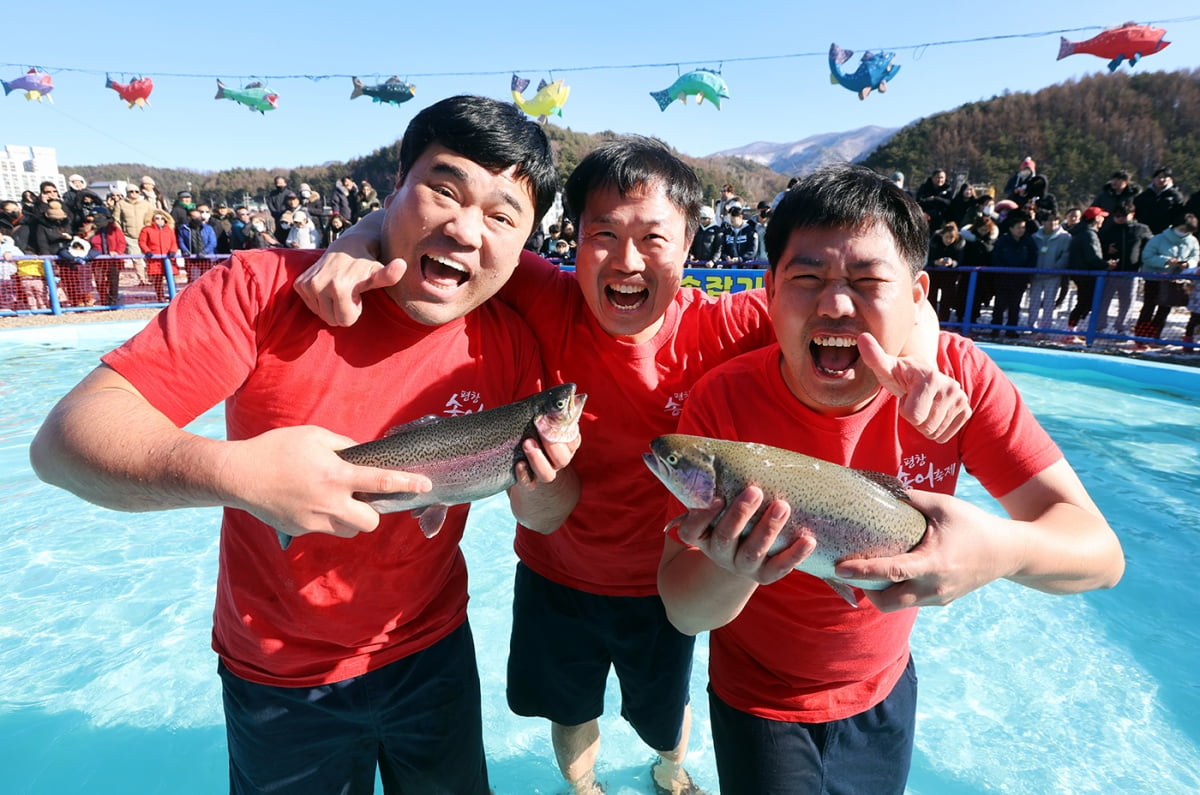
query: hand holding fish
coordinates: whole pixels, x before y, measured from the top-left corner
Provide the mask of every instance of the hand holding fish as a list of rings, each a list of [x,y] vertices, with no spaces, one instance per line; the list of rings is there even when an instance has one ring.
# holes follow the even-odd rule
[[[384,266],[380,262],[379,242],[382,226],[383,212],[374,212],[363,217],[331,244],[327,252],[295,281],[294,288],[309,309],[329,325],[348,327],[353,325],[362,314],[361,293],[374,289],[392,286],[400,280],[408,266],[399,258]]]
[[[298,426],[274,429],[247,440],[229,442],[218,477],[231,497],[227,504],[245,510],[284,535],[297,536],[315,532],[347,537],[375,530],[379,523],[379,512],[353,495],[363,492],[400,492],[425,493],[433,489],[430,479],[423,475],[349,463],[335,452],[354,444],[354,440],[315,426]],[[295,461],[306,461],[305,467],[294,466]]]
[[[722,569],[760,584],[770,584],[785,576],[813,552],[817,545],[815,538],[807,534],[797,534],[791,543],[772,554],[771,549],[786,528],[792,510],[786,501],[778,499],[764,507],[764,493],[758,486],[749,486],[734,497],[726,509],[724,500],[718,500],[713,507],[691,510],[677,518],[680,540],[697,548]],[[764,508],[762,516],[750,527],[758,508]]]
[[[939,371],[935,364],[931,365],[914,356],[895,357],[888,354],[871,334],[865,333],[858,336],[858,349],[863,360],[872,370],[883,387],[899,398],[900,415],[926,437],[938,443],[946,443],[963,428],[972,413],[966,394],[957,381]]]
[[[843,560],[835,568],[839,577],[897,583],[882,590],[865,590],[865,594],[880,611],[889,612],[919,606],[944,606],[994,580],[1012,575],[1018,566],[1016,545],[1019,534],[999,531],[998,523],[1011,523],[953,496],[909,489],[910,502],[928,519],[925,537],[910,552],[888,557]]]
[[[568,442],[557,441],[525,439],[522,446],[525,459],[515,465],[516,484],[509,489],[510,502],[514,515],[524,526],[537,532],[547,534],[557,529],[574,508],[579,496],[579,481],[574,471],[568,467],[581,442],[581,435],[577,434]]]

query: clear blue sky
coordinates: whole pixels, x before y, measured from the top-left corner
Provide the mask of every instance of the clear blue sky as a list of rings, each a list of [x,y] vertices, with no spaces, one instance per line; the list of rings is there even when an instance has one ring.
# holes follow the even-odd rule
[[[1158,2],[1051,2],[974,4],[960,0],[900,3],[871,0],[837,3],[783,2],[693,3],[608,0],[603,3],[505,4],[476,2],[195,4],[171,3],[124,7],[65,0],[5,29],[0,76],[9,81],[35,65],[55,75],[54,104],[29,102],[18,92],[0,98],[0,144],[52,146],[67,166],[135,161],[166,168],[292,167],[355,158],[395,141],[416,110],[453,93],[476,93],[508,100],[512,72],[531,80],[564,78],[572,90],[562,116],[551,121],[582,133],[609,130],[655,135],[688,155],[703,156],[757,141],[782,142],[874,124],[891,127],[1008,91],[1029,91],[1105,70],[1105,60],[1081,53],[1057,62],[1060,35],[1049,31],[1084,29],[1064,35],[1077,42],[1125,21],[1184,20],[1165,24],[1172,45],[1135,66],[1133,73],[1200,67],[1200,20],[1194,0]],[[858,52],[893,49],[901,69],[887,93],[860,99],[830,81],[826,54],[831,42]],[[662,112],[648,93],[669,86],[680,73],[701,66],[722,70],[731,98],[720,107],[674,104]],[[227,100],[215,101],[217,74],[234,87],[266,74],[280,106],[264,116]],[[399,106],[349,98],[354,74],[371,85],[395,74],[418,85],[415,99]],[[122,82],[143,74],[156,81],[149,109],[130,109],[104,84],[106,71]]]

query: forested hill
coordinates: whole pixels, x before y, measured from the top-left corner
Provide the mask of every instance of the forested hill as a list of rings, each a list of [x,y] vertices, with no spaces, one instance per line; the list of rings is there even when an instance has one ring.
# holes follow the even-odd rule
[[[1191,71],[1100,74],[1052,86],[1033,93],[1011,93],[924,118],[904,128],[867,158],[864,164],[884,174],[899,170],[908,175],[908,186],[915,191],[934,168],[945,168],[952,182],[959,173],[975,184],[992,184],[998,194],[1023,158],[1031,155],[1062,207],[1088,204],[1115,169],[1129,169],[1136,183],[1145,188],[1158,165],[1171,165],[1175,183],[1186,196],[1200,188],[1200,71]]]
[[[138,164],[113,164],[94,166],[61,166],[63,173],[80,173],[90,182],[117,180],[137,181],[144,175],[152,177],[170,199],[180,190],[189,188],[199,201],[213,202],[224,201],[232,206],[247,201],[262,201],[273,186],[275,175],[285,176],[293,190],[304,182],[327,198],[339,178],[350,175],[356,182],[366,179],[384,196],[390,192],[398,170],[400,144],[399,139],[363,157],[344,162],[331,162],[314,166],[300,166],[289,169],[242,168],[211,172],[154,168]],[[759,164],[742,158],[724,157],[695,158],[679,155],[696,169],[704,185],[706,200],[712,203],[719,198],[720,186],[727,181],[737,185],[745,200],[754,203],[761,199],[769,199],[786,186],[787,177]],[[618,135],[610,131],[594,134],[579,133],[547,123],[546,130],[555,152],[560,180],[564,181],[581,159],[594,148]]]

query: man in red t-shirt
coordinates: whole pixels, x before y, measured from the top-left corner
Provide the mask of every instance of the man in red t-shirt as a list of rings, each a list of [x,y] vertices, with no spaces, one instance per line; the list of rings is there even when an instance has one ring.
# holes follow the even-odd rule
[[[575,793],[596,792],[594,772],[607,676],[615,669],[622,689],[622,713],[645,743],[659,753],[651,771],[656,792],[698,792],[682,765],[690,732],[689,686],[694,639],[677,631],[666,618],[656,582],[664,517],[660,487],[637,462],[652,437],[673,431],[691,387],[709,368],[771,340],[763,290],[713,296],[680,285],[703,193],[696,173],[659,142],[630,136],[604,144],[583,159],[565,184],[566,203],[578,217],[579,237],[575,271],[560,271],[529,251],[498,297],[525,317],[539,340],[550,380],[574,381],[590,397],[581,432],[588,440],[570,466],[582,483],[579,503],[558,532],[546,535],[519,526],[515,546],[520,559],[515,580],[507,696],[514,713],[549,718],[556,760]],[[405,263],[347,262],[331,258],[324,271],[307,274],[296,287],[331,323],[353,323],[357,298],[402,276]],[[934,371],[932,341],[926,364],[876,358],[875,365],[916,386],[906,398],[904,416],[935,438],[950,432],[963,420],[954,397],[966,398],[953,380]],[[344,249],[372,228],[368,216],[332,248]],[[936,338],[936,316],[926,316],[928,337]]]
[[[378,769],[389,791],[488,794],[476,658],[466,617],[467,571],[459,546],[468,506],[451,507],[439,533],[427,539],[410,513],[378,514],[354,493],[427,492],[432,484],[422,475],[348,464],[335,452],[424,416],[474,412],[520,399],[544,387],[544,369],[533,333],[508,307],[488,300],[512,273],[523,242],[553,200],[557,179],[545,131],[508,103],[464,95],[435,103],[415,116],[402,139],[399,176],[383,217],[383,250],[415,264],[402,280],[365,300],[363,322],[352,329],[330,329],[306,310],[291,285],[316,259],[315,253],[277,250],[245,251],[198,279],[137,336],[110,354],[52,410],[30,449],[38,476],[107,508],[132,511],[220,505],[224,508],[213,635],[220,662],[233,792],[316,792],[369,791]],[[534,530],[556,530],[577,500],[578,480],[566,466],[579,442],[528,443],[510,499],[514,514]],[[221,400],[226,402],[227,441],[193,436],[182,427]],[[275,530],[298,538],[284,551]]]
[[[926,300],[926,225],[919,205],[892,184],[861,166],[835,166],[806,177],[780,201],[767,232],[767,296],[778,342],[714,368],[694,386],[680,421],[679,432],[786,448],[844,465],[896,475],[928,522],[926,536],[910,553],[885,559],[839,561],[837,576],[891,584],[881,590],[856,590],[857,606],[851,606],[823,581],[793,569],[817,546],[811,535],[800,534],[776,555],[766,555],[791,513],[786,501],[773,501],[744,537],[740,535],[763,502],[762,490],[753,485],[723,504],[689,512],[665,542],[658,583],[670,620],[684,633],[710,632],[710,707],[721,792],[904,792],[913,741],[916,682],[907,640],[919,605],[941,605],[1000,577],[1051,593],[1072,593],[1115,585],[1124,568],[1120,544],[1062,454],[1025,406],[1012,383],[969,340],[942,332],[938,347],[939,368],[964,386],[972,416],[951,439],[932,440],[912,430],[864,360],[847,353],[869,333],[889,352],[900,350]],[[964,466],[999,501],[1011,518],[995,517],[950,495]]]

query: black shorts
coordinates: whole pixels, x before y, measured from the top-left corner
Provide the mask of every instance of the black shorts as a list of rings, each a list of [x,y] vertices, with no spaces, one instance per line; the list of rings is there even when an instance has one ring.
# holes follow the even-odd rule
[[[679,633],[667,619],[661,598],[600,596],[551,582],[518,562],[515,580],[507,692],[509,707],[517,715],[547,718],[562,726],[575,726],[598,718],[603,714],[605,689],[610,666],[615,670],[621,688],[622,714],[646,744],[658,751],[672,751],[680,742],[683,717],[688,700],[695,637]]]
[[[781,722],[751,715],[728,706],[709,690],[710,716],[721,795],[761,795],[765,793],[838,793],[842,795],[900,795],[904,792],[911,761],[914,736],[917,681],[911,656],[906,669],[890,694],[877,706],[846,719],[816,724]]]
[[[435,645],[364,675],[328,685],[308,688],[285,688],[252,683],[239,678],[220,665],[229,752],[230,793],[372,793],[377,763],[386,791],[455,795],[487,795],[489,788],[482,740],[480,686],[470,626],[465,623]]]

